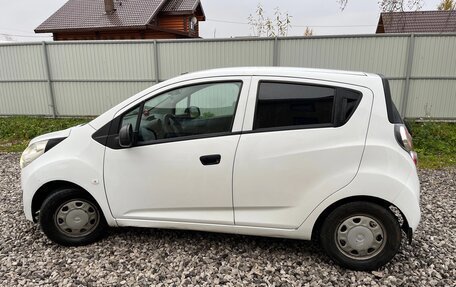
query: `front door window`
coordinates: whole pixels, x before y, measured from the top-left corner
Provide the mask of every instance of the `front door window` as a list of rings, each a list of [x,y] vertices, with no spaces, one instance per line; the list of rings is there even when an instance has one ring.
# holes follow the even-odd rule
[[[194,136],[200,136],[231,132],[236,106],[241,88],[241,82],[227,82],[223,83],[212,83],[189,86],[172,90],[157,96],[145,102],[142,112],[138,130],[138,143],[144,143],[158,140],[174,138]]]

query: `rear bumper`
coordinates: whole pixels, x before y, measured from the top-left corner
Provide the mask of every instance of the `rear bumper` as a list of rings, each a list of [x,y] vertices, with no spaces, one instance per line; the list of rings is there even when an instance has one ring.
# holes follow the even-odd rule
[[[406,220],[408,225],[405,230],[410,242],[411,238],[411,234],[416,231],[417,228],[421,219],[420,200],[420,185],[417,173],[414,171],[407,180],[406,187],[398,196],[394,201],[393,204],[400,209]],[[409,232],[408,228],[412,229]]]
[[[408,227],[405,227],[404,230],[407,236],[408,242],[410,245],[412,242],[413,236],[413,232],[412,228]]]

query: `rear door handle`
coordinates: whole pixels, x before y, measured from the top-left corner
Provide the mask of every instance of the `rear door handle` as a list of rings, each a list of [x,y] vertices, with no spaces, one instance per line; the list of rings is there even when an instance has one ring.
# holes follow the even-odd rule
[[[212,155],[205,155],[200,157],[200,160],[203,165],[215,165],[220,163],[221,159],[221,155],[219,154],[216,154]]]

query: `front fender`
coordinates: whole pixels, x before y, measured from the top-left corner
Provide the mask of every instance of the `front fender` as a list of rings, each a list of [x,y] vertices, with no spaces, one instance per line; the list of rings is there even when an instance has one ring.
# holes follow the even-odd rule
[[[103,170],[104,151],[105,147],[91,139],[91,135],[94,131],[90,125],[87,125],[71,129],[70,136],[34,161],[22,170],[21,177],[23,195],[24,211],[27,219],[33,220],[32,209],[32,200],[37,191],[44,185],[54,181],[64,181],[76,184],[86,190],[97,202],[102,210],[109,225],[115,226],[116,222],[112,216],[107,200],[104,187]]]

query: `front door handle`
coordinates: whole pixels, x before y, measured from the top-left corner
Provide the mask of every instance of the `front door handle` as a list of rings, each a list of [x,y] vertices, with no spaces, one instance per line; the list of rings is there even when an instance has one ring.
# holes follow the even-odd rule
[[[205,155],[200,157],[200,160],[203,165],[215,165],[220,163],[221,159],[221,155],[219,154],[216,154],[212,155]]]

